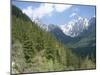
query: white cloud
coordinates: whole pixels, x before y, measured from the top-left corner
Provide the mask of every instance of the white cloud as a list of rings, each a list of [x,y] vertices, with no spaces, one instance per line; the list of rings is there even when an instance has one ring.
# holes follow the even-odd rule
[[[25,8],[21,11],[24,11],[22,12],[26,14],[33,20],[37,18],[39,18],[39,19],[45,16],[52,16],[53,12],[52,14],[53,11],[60,12],[62,12],[70,8],[71,8],[72,5],[68,5],[56,4],[52,4],[44,3],[46,4],[42,4],[38,7],[34,9],[33,10],[32,6],[27,6],[29,7]]]
[[[78,18],[79,17],[78,12],[79,14],[79,9],[78,8],[74,8],[72,9],[73,13],[69,16],[71,18],[73,17],[76,18],[74,17]]]
[[[57,12],[62,12],[72,7],[72,5],[68,5],[60,4],[54,4],[55,8]]]
[[[33,13],[32,6],[30,6],[22,10],[22,12],[29,16],[31,18]]]
[[[54,9],[53,10],[53,5],[51,4],[41,4],[40,6],[34,9],[33,10],[32,6],[28,6],[27,8],[23,9],[23,12],[26,14],[33,20],[37,18],[41,18],[46,15],[47,15],[51,16]]]

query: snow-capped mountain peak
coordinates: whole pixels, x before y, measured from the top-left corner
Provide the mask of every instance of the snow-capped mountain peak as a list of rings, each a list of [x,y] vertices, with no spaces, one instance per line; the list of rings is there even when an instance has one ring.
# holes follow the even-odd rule
[[[84,30],[88,30],[88,29],[91,24],[91,22],[89,21],[92,21],[90,17],[90,20],[89,19],[80,17],[76,18],[78,19],[74,19],[63,25],[56,25],[52,24],[48,25],[44,24],[38,19],[34,20],[35,24],[36,22],[38,26],[42,29],[46,31],[50,32],[56,29],[60,29],[66,36],[75,37],[76,37],[81,34]],[[94,22],[94,19],[93,20]]]
[[[68,36],[74,37],[79,35],[83,30],[88,29],[89,24],[89,20],[86,18],[79,17],[78,19],[74,19],[66,24],[62,25],[60,25],[60,27],[64,34]]]

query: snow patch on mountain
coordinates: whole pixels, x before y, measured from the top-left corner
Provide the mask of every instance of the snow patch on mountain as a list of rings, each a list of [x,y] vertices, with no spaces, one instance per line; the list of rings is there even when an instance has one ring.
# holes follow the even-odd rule
[[[65,35],[69,36],[74,37],[78,36],[82,31],[83,33],[83,30],[88,29],[89,24],[89,20],[86,18],[79,17],[76,19],[74,19],[67,23],[68,24],[61,25],[59,26]]]

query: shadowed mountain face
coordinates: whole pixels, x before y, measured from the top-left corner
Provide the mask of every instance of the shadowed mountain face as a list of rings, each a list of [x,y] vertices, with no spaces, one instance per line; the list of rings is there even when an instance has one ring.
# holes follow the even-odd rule
[[[74,39],[69,36],[66,36],[59,27],[55,26],[57,27],[53,28],[49,31],[52,35],[56,37],[57,40],[64,43],[65,44],[73,40]],[[52,25],[51,27],[53,27]]]

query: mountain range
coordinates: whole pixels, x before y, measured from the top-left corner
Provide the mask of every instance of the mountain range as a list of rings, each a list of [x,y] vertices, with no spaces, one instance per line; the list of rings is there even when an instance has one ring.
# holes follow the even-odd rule
[[[12,36],[12,40],[11,45],[12,45],[11,50],[11,58],[12,63],[11,66],[12,70],[11,73],[13,74],[28,73],[45,72],[64,71],[70,70],[95,69],[96,67],[96,62],[95,51],[96,53],[95,44],[95,36],[96,32],[95,28],[96,26],[95,17],[91,18],[88,23],[89,25],[87,29],[86,28],[81,31],[77,36],[72,37],[64,33],[62,29],[59,26],[51,24],[52,25],[46,25],[41,23],[38,19],[34,22],[26,15],[22,13],[22,11],[17,7],[13,5],[12,6],[12,13],[11,11],[12,17],[11,15],[12,21],[12,29],[11,27],[12,33],[11,31]],[[74,27],[73,30],[77,31]],[[82,29],[81,27],[85,27],[83,26],[79,27]],[[70,28],[69,31],[72,31]],[[75,34],[77,33],[72,32]],[[84,21],[83,19],[82,21]],[[77,25],[76,23],[75,25]],[[73,35],[72,33],[71,35]]]
[[[88,20],[87,18],[83,18],[81,17],[76,20],[73,20],[68,23],[69,24],[60,25],[56,25],[52,24],[48,25],[42,24],[39,20],[35,23],[38,23],[39,27],[47,31],[48,32],[49,32],[59,41],[65,45],[65,47],[71,48],[72,51],[74,51],[74,53],[81,55],[81,54],[86,55],[93,54],[95,58],[96,54],[96,51],[95,53],[96,47],[96,17],[92,17]]]
[[[67,48],[69,48],[73,51],[78,55],[79,53],[79,56],[82,54],[86,56],[89,55],[90,57],[92,53],[95,58],[96,52],[96,17],[91,17],[90,19],[82,17],[78,17],[75,19],[73,19],[67,23],[62,25],[56,25],[52,24],[46,25],[48,24],[43,24],[39,18],[34,20],[33,23],[36,23],[37,26],[44,31],[48,32],[60,42]]]
[[[63,42],[64,43],[69,43],[67,42],[72,40],[73,42],[73,39],[77,40],[77,39],[89,36],[93,36],[90,38],[95,37],[95,33],[96,23],[96,17],[92,17],[88,20],[87,18],[83,18],[81,17],[76,20],[73,20],[71,21],[67,24],[62,25],[58,25],[50,24],[51,25],[42,24],[39,20],[39,19],[35,21],[39,26],[41,28],[53,34],[58,40]]]

